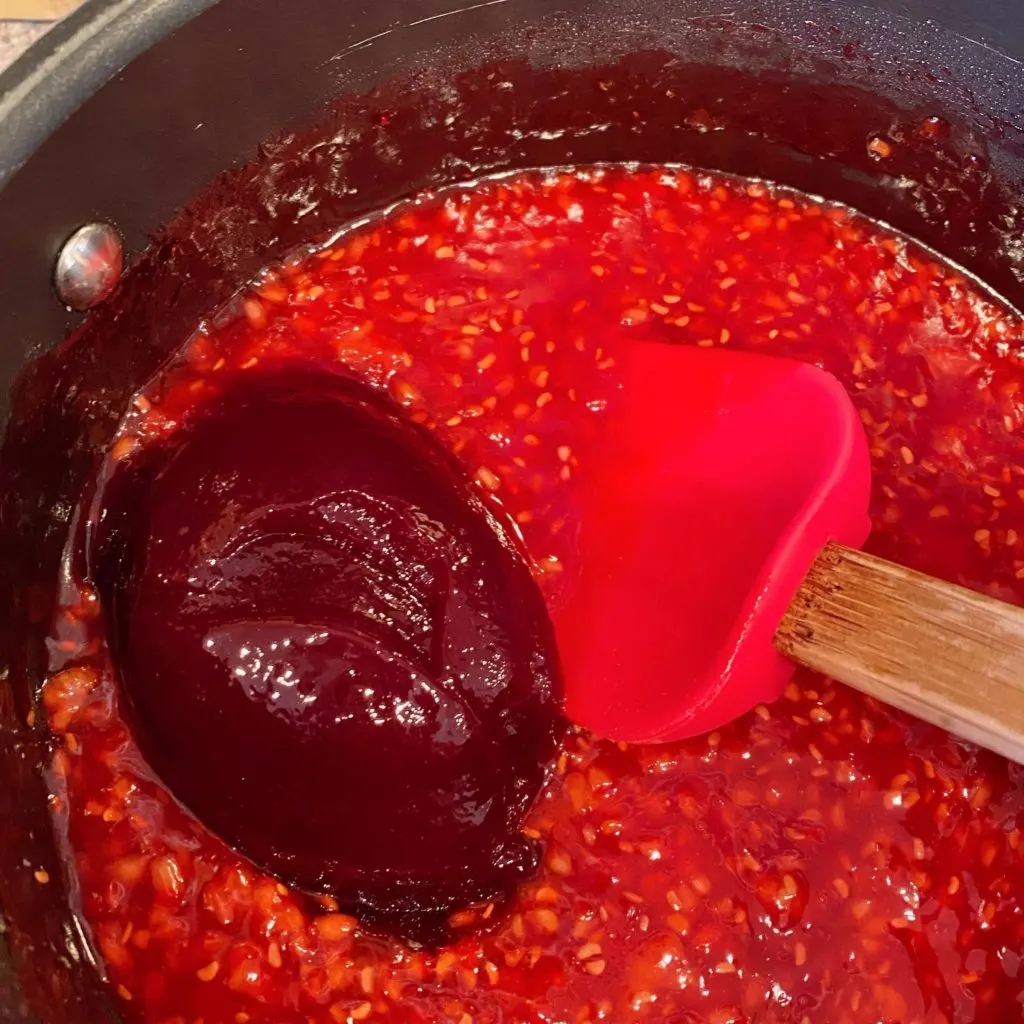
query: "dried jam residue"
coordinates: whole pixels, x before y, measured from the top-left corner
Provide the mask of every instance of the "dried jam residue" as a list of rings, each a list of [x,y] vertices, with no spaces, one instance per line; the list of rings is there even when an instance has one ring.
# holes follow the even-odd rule
[[[673,1021],[921,1022],[1014,1020],[1023,1012],[1024,775],[1018,767],[817,676],[800,674],[779,702],[699,739],[660,747],[625,747],[574,734],[525,830],[544,844],[543,866],[504,909],[489,901],[453,913],[454,940],[431,952],[380,937],[326,899],[319,905],[224,847],[147,770],[120,708],[97,592],[72,572],[52,641],[52,675],[42,694],[58,743],[50,775],[87,921],[125,1019],[160,1023],[407,1022]],[[848,210],[755,183],[666,168],[533,172],[424,197],[271,274],[241,300],[237,316],[204,331],[138,398],[109,459],[131,463],[178,431],[191,410],[238,379],[286,361],[338,368],[385,392],[430,431],[517,524],[548,602],[555,607],[575,578],[574,486],[587,472],[587,449],[616,380],[616,350],[636,339],[766,351],[818,362],[845,383],[861,413],[874,458],[873,551],[1014,601],[1024,581],[1023,324],[956,270]]]
[[[537,864],[536,845],[520,833],[524,815],[543,784],[562,731],[554,640],[544,603],[509,529],[482,503],[464,472],[427,431],[341,374],[260,367],[202,399],[183,428],[162,444],[150,445],[106,481],[94,511],[89,573],[108,612],[109,638],[136,742],[165,785],[206,825],[257,864],[308,890],[327,893],[416,939],[436,939],[451,912],[473,901],[505,900]]]

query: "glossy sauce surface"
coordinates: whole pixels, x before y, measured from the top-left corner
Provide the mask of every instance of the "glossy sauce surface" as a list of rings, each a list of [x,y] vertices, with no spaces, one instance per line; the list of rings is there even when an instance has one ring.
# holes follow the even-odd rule
[[[131,460],[105,483],[90,554],[101,600],[110,611],[113,656],[142,753],[174,794],[217,834],[280,877],[387,919],[406,936],[436,939],[447,915],[466,902],[506,898],[537,863],[534,845],[519,833],[523,815],[543,782],[561,730],[557,660],[545,607],[511,531],[474,495],[464,472],[423,428],[341,374],[280,368],[250,374],[197,405],[180,431]]]
[[[146,769],[121,710],[104,633],[108,609],[73,571],[54,630],[52,677],[42,695],[59,744],[50,777],[67,831],[82,904],[122,1014],[132,1022],[339,1022],[367,1020],[478,1024],[555,1021],[964,1022],[1018,1020],[1022,1005],[1024,772],[817,676],[799,675],[781,700],[705,737],[661,747],[622,747],[580,734],[571,736],[525,832],[545,845],[542,867],[505,908],[487,902],[451,916],[458,938],[431,952],[384,939],[325,899],[318,904],[234,854],[177,804]],[[424,424],[519,526],[548,606],[556,609],[581,568],[575,559],[574,489],[616,378],[616,349],[636,338],[707,346],[729,345],[815,361],[836,375],[851,392],[871,441],[874,477],[872,551],[1014,601],[1024,585],[1022,323],[953,268],[848,211],[755,183],[656,168],[530,173],[423,198],[270,275],[240,301],[236,317],[204,332],[139,398],[110,457],[129,464],[174,433],[192,409],[245,375],[286,360],[347,369]]]

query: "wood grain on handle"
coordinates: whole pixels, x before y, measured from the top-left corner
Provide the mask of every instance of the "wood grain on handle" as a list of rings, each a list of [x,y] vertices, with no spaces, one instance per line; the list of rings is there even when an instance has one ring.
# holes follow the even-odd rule
[[[775,636],[776,647],[788,658],[1024,764],[1024,609],[945,583],[862,552],[831,544],[822,552],[790,606]]]

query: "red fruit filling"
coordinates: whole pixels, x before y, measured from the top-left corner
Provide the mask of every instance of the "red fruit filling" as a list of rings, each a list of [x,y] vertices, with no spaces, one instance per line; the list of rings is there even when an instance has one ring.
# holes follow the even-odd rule
[[[245,741],[213,726],[193,765],[160,763],[156,738],[200,683],[186,673],[210,610],[175,618],[174,601],[136,591],[148,642],[136,642],[130,605],[119,615],[116,590],[77,572],[55,624],[52,675],[42,696],[59,743],[50,774],[81,910],[124,1018],[158,1024],[386,1021],[473,1024],[552,1021],[875,1022],[1009,1021],[1023,1012],[1024,771],[823,678],[801,673],[774,707],[759,707],[725,729],[680,744],[628,747],[572,733],[523,832],[543,844],[543,863],[503,907],[489,898],[452,911],[454,937],[428,951],[377,934],[360,911],[344,914],[331,894],[311,897],[290,883],[309,879],[226,846],[235,812],[217,806],[223,777],[241,778]],[[330,433],[336,411],[309,412],[308,432],[281,412],[204,417],[287,365],[350,376],[386,394],[458,461],[485,499],[516,522],[548,606],[556,609],[578,574],[573,495],[616,378],[616,352],[635,339],[766,351],[819,363],[847,385],[872,443],[874,552],[1016,601],[1024,579],[1024,457],[1020,319],[959,272],[918,247],[845,209],[756,183],[658,167],[525,173],[421,198],[266,276],[227,320],[204,332],[140,394],[110,454],[109,479],[157,464],[168,472],[145,501],[167,552],[129,543],[122,550],[157,560],[182,602],[213,582],[184,576],[197,551],[174,535],[176,516],[215,545],[216,504],[202,496],[203,465],[253,467],[253,483],[225,482],[250,510],[283,474],[258,478],[260,445],[294,449],[297,478],[348,463]],[[370,848],[376,801],[394,801],[393,785],[418,787],[427,764],[397,766],[376,755],[343,780],[282,761],[308,783],[293,799],[302,807],[353,801],[336,826],[342,857]],[[237,788],[254,812],[236,815],[259,843],[275,830],[268,794]],[[302,583],[300,544],[276,571],[301,604],[322,600]],[[166,673],[147,711],[139,694],[142,674]],[[312,481],[290,523],[308,530]],[[280,798],[286,778],[267,765],[259,777]],[[399,475],[393,486],[415,504],[428,498]],[[137,722],[117,688],[115,667],[124,671]],[[418,851],[394,848],[383,855],[411,865]],[[174,628],[184,638],[159,665]],[[488,580],[518,581],[488,564]],[[269,609],[283,595],[257,594]],[[333,622],[334,604],[314,617]]]
[[[101,601],[111,615],[112,651],[140,749],[165,784],[199,819],[259,865],[308,890],[327,893],[389,920],[406,935],[425,939],[462,904],[505,898],[536,864],[534,844],[520,833],[523,815],[543,783],[560,734],[555,650],[543,600],[511,535],[474,493],[463,471],[426,430],[339,374],[282,371],[248,373],[191,413],[186,427],[129,462],[105,484],[91,558]]]

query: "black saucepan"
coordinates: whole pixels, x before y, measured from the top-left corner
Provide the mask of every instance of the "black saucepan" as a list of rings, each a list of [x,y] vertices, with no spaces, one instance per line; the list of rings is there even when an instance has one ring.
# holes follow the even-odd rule
[[[467,178],[483,170],[594,160],[679,161],[765,177],[846,202],[917,237],[981,276],[1015,304],[1024,305],[1024,20],[1007,0],[869,0],[857,7],[828,0],[382,0],[90,0],[0,78],[0,415],[5,427],[0,476],[0,1021],[90,1022],[117,1018],[96,987],[88,940],[74,922],[39,773],[46,741],[29,723],[49,604],[70,507],[130,392],[196,323],[259,268],[295,245],[428,184]],[[99,219],[115,224],[126,244],[130,268],[117,291],[85,321],[60,305],[52,285],[54,261],[62,242],[82,223]],[[864,144],[876,132],[900,138],[903,126],[929,116],[944,118],[952,128],[942,143],[905,143],[883,169]],[[74,331],[86,336],[70,353],[60,343]]]

